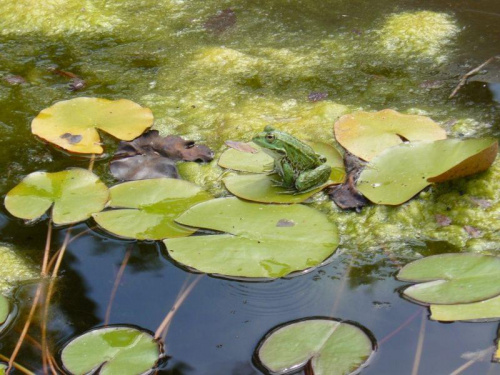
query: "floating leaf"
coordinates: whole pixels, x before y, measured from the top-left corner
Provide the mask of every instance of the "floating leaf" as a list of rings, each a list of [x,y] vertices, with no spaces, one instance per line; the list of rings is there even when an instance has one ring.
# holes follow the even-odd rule
[[[436,123],[428,117],[416,115],[405,115],[390,109],[386,109],[375,113],[369,112],[359,112],[352,114],[342,116],[334,125],[335,136],[338,142],[351,153],[365,160],[370,160],[388,148],[400,144],[406,140],[413,141],[432,141],[446,139],[446,132]]]
[[[500,296],[478,302],[467,304],[445,305],[430,305],[431,319],[441,321],[456,321],[479,320],[495,320],[500,319]]]
[[[421,142],[402,144],[386,150],[371,161],[362,172],[358,180],[358,190],[371,201],[378,204],[397,205],[405,202],[431,183],[444,181],[465,176],[486,170],[495,159],[498,149],[498,144],[496,140],[491,138],[477,139],[460,140],[452,139],[433,142]]]
[[[0,375],[5,375],[5,372],[8,367],[8,365],[3,363],[0,363]]]
[[[235,170],[256,173],[264,173],[271,172],[274,167],[274,159],[263,151],[260,147],[250,141],[249,143],[243,143],[245,146],[239,146],[239,148],[231,147],[223,152],[220,157],[218,163],[221,167]],[[240,149],[246,146],[258,151],[256,152],[247,152]]]
[[[338,244],[337,229],[323,213],[302,205],[271,205],[246,202],[235,198],[223,198],[213,200],[196,205],[179,217],[176,221],[185,225],[225,232],[220,234],[196,236],[174,239],[169,239],[165,241],[169,255],[177,262],[206,273],[238,277],[278,278],[295,271],[317,266],[334,252]],[[293,226],[280,226],[285,222],[294,222]]]
[[[110,199],[108,206],[118,209],[100,212],[93,215],[96,222],[104,229],[120,237],[144,240],[158,240],[172,237],[187,236],[196,231],[177,224],[173,221],[182,213],[195,204],[211,199],[211,195],[204,191],[198,186],[186,181],[166,178],[161,178],[128,182],[110,187]]]
[[[237,196],[244,199],[264,203],[281,203],[285,204],[300,203],[308,199],[312,196],[331,184],[328,182],[312,190],[300,193],[296,193],[278,185],[280,178],[277,174],[270,175],[262,174],[251,174],[247,175],[237,175],[229,176],[223,179],[224,184],[228,191]]]
[[[9,306],[9,302],[4,296],[0,295],[0,325],[4,323],[6,320],[9,314],[10,310]]]
[[[225,141],[225,144],[229,147],[242,152],[250,153],[255,154],[253,153],[257,153],[260,151],[255,147],[253,147],[250,143],[246,143],[234,141]]]
[[[461,304],[482,301],[500,295],[500,258],[491,256],[461,253],[463,254],[443,254],[431,256],[412,262],[401,269],[397,276],[400,281],[422,282],[404,290],[404,294],[416,302],[427,304]]]
[[[342,155],[333,147],[327,144],[318,142],[309,143],[316,152],[327,158],[327,164],[331,166],[332,170],[329,181],[309,191],[298,193],[283,187],[279,186],[280,177],[276,174],[270,175],[262,174],[263,172],[270,172],[274,167],[274,159],[263,151],[260,147],[252,143],[247,143],[260,151],[254,154],[233,149],[226,150],[221,156],[219,160],[219,165],[225,168],[250,172],[261,173],[261,174],[245,175],[235,175],[224,178],[223,181],[227,189],[233,194],[241,198],[248,200],[265,203],[301,203],[326,187],[335,184],[343,182],[345,178],[345,172]]]
[[[69,151],[79,153],[90,153],[101,154],[103,150],[97,129],[104,131],[119,139],[126,140],[132,140],[153,124],[153,115],[150,109],[141,106],[129,100],[123,99],[114,101],[98,98],[79,97],[74,99],[59,102],[41,111],[32,122],[31,127],[34,134]]]
[[[61,355],[62,363],[68,372],[75,375],[82,375],[90,373],[98,369],[99,375],[133,375],[149,373],[158,360],[161,353],[158,344],[150,334],[131,327],[112,326],[114,327],[99,328],[89,331],[69,342],[63,349]]]
[[[298,369],[304,367],[310,361],[313,373],[317,375],[345,375],[353,373],[365,364],[373,352],[374,344],[364,330],[354,325],[333,320],[316,318],[306,320],[291,322],[268,333],[257,349],[257,356],[263,366],[274,374],[282,374],[295,373]]]
[[[43,172],[36,172],[27,176],[15,187],[9,191],[5,199],[5,208],[13,215],[22,219],[31,220],[41,217],[52,205],[52,218],[55,224],[69,224],[88,219],[92,214],[100,211],[104,208],[109,196],[108,188],[99,179],[96,175],[85,169],[75,168],[53,173]]]

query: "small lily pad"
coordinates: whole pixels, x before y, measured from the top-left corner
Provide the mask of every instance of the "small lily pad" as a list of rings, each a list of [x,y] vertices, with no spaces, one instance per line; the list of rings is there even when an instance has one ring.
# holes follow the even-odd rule
[[[167,178],[160,178],[127,182],[110,187],[110,201],[107,205],[117,209],[100,212],[93,215],[96,222],[104,229],[120,237],[144,240],[157,240],[174,237],[187,236],[194,233],[194,229],[182,226],[174,222],[179,215],[195,204],[211,199],[211,195],[203,190],[198,186],[186,181]]]
[[[224,232],[224,234],[204,235],[164,240],[168,253],[177,262],[205,273],[223,275],[233,277],[273,278],[283,277],[290,273],[319,265],[335,251],[339,241],[336,228],[323,213],[304,205],[275,205],[251,203],[235,198],[222,198],[201,203],[191,208],[175,220],[184,225]],[[281,225],[286,222],[295,225]]]
[[[500,257],[462,253],[460,254],[443,254],[431,256],[412,262],[401,269],[397,276],[400,281],[420,282],[404,290],[404,295],[419,303],[440,305],[461,304],[483,301],[500,295]]]
[[[33,134],[69,151],[77,153],[88,153],[101,154],[103,150],[97,129],[104,131],[121,140],[132,140],[153,124],[153,115],[151,110],[129,100],[123,99],[113,101],[99,98],[80,97],[73,99],[59,102],[41,111],[32,122],[31,126]]]
[[[374,349],[374,344],[363,329],[351,324],[328,319],[321,319],[315,318],[300,321],[290,322],[271,331],[262,341],[256,351],[257,357],[262,365],[273,374],[292,374],[310,362],[314,375],[347,375],[356,372],[365,365],[372,354]]]
[[[375,113],[369,112],[359,112],[352,114],[342,116],[334,125],[335,136],[338,142],[351,153],[365,160],[370,160],[386,149],[399,144],[405,141],[432,141],[446,139],[446,131],[428,117],[416,115],[406,115],[390,109],[386,109]]]
[[[273,170],[274,166],[274,159],[263,151],[261,148],[253,143],[246,144],[258,150],[258,153],[250,153],[231,148],[225,151],[221,156],[219,160],[219,165],[225,168],[241,171],[257,173],[255,174],[229,176],[223,179],[225,187],[233,194],[244,199],[264,203],[283,203],[287,204],[303,202],[326,187],[332,185],[342,183],[345,179],[345,170],[342,155],[333,147],[327,144],[318,142],[309,143],[314,150],[327,158],[327,164],[331,166],[332,170],[330,178],[326,183],[306,192],[295,192],[280,186],[279,185],[280,177],[276,174],[263,174]]]
[[[6,321],[10,311],[9,302],[3,295],[0,295],[0,325],[4,323]]]
[[[496,320],[500,320],[500,296],[498,296],[493,298],[468,304],[444,305],[431,305],[430,308],[431,314],[430,318],[439,321],[467,321]]]
[[[85,333],[69,342],[62,350],[61,357],[64,367],[70,374],[77,375],[87,374],[99,369],[98,374],[103,375],[133,375],[149,373],[159,359],[161,352],[158,344],[150,334],[131,327],[114,326],[95,329]]]
[[[446,181],[452,179],[466,176],[486,170],[494,162],[498,149],[498,141],[491,138],[462,140],[452,139],[430,142],[417,142],[398,145],[388,149],[373,159],[360,174],[357,185],[359,191],[371,201],[377,204],[397,205],[403,203],[432,183]]]
[[[104,208],[109,196],[109,191],[105,184],[94,174],[85,169],[75,168],[53,173],[43,172],[34,172],[24,178],[18,185],[8,192],[5,199],[5,207],[14,216],[27,220],[34,220],[40,218],[52,205],[52,218],[55,224],[69,224],[88,219],[92,214],[100,211]]]
[[[246,172],[259,173],[267,173],[272,171],[274,167],[274,159],[263,151],[260,147],[252,142],[240,144],[238,148],[232,147],[232,146],[223,152],[220,157],[218,163],[223,168]],[[257,152],[250,152],[244,151],[246,147],[254,150]]]

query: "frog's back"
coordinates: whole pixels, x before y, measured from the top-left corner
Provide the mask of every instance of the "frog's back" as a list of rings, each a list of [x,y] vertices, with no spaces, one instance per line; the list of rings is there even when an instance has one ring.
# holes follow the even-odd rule
[[[294,137],[288,133],[280,132],[279,136],[279,140],[284,144],[287,151],[287,158],[294,167],[299,170],[305,170],[315,168],[322,164],[321,156],[314,151],[310,146]]]

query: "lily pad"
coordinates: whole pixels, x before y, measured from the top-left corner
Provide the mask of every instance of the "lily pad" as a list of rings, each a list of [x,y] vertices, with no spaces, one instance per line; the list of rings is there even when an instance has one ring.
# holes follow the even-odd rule
[[[6,321],[9,314],[10,309],[9,306],[9,301],[2,295],[0,295],[0,325],[4,323]]]
[[[228,169],[247,172],[258,173],[267,173],[272,171],[274,167],[274,159],[263,151],[260,147],[252,142],[243,143],[244,146],[239,146],[239,149],[231,147],[224,151],[221,155],[218,162],[219,166]],[[257,152],[248,152],[240,149],[245,146],[254,150]]]
[[[427,257],[410,263],[401,269],[397,276],[398,279],[404,281],[421,282],[404,290],[404,295],[419,303],[426,304],[438,304],[442,305],[471,303],[486,300],[500,295],[500,257],[462,253],[460,254],[443,254]]]
[[[408,200],[424,188],[434,182],[441,182],[466,176],[486,170],[494,161],[498,151],[498,141],[491,138],[462,140],[452,139],[430,142],[419,142],[403,144],[388,149],[373,159],[360,174],[357,185],[359,191],[371,201],[378,204],[397,205]]]
[[[247,144],[259,151],[255,153],[250,153],[231,148],[225,151],[221,156],[219,160],[219,165],[225,168],[241,171],[257,173],[249,175],[237,175],[229,176],[223,179],[224,184],[231,193],[243,199],[264,203],[299,203],[304,201],[323,189],[328,186],[341,183],[345,180],[345,170],[342,155],[333,147],[327,144],[318,142],[310,142],[309,145],[318,153],[327,158],[327,164],[331,166],[332,170],[330,178],[326,183],[306,192],[297,193],[279,186],[280,177],[276,174],[263,174],[273,170],[274,166],[274,159],[263,151],[260,147],[251,142]]]
[[[174,222],[179,215],[195,204],[211,199],[211,195],[203,190],[198,186],[186,181],[167,178],[161,178],[127,182],[110,187],[110,197],[109,206],[117,209],[100,212],[93,215],[96,222],[104,229],[120,237],[144,240],[157,240],[174,237],[187,236],[194,233],[194,229],[185,227]]]
[[[405,141],[432,141],[446,139],[446,131],[428,117],[416,115],[405,115],[390,109],[386,109],[378,112],[359,112],[352,114],[342,116],[334,125],[335,136],[338,142],[351,153],[365,160],[370,160],[383,151],[388,148],[399,144]]]
[[[85,333],[69,342],[63,349],[61,355],[62,362],[65,368],[70,374],[79,375],[87,374],[99,369],[98,374],[103,375],[133,375],[149,373],[158,361],[161,352],[158,344],[150,334],[132,327],[115,326],[95,329]]]
[[[469,304],[443,305],[431,305],[430,308],[431,314],[430,318],[439,321],[467,321],[471,320],[475,321],[488,320],[500,320],[500,296],[498,296],[493,298]]]
[[[41,111],[32,122],[31,126],[33,134],[69,151],[77,153],[88,153],[101,154],[103,150],[97,128],[121,140],[132,140],[153,124],[153,115],[151,110],[129,100],[123,99],[113,101],[99,98],[80,97],[73,99],[59,102]]]
[[[85,169],[75,168],[53,173],[43,172],[35,172],[28,175],[15,187],[7,193],[5,200],[5,207],[14,216],[28,220],[34,220],[40,218],[52,205],[52,219],[55,224],[69,224],[88,219],[92,214],[100,211],[104,208],[109,196],[109,191],[105,184],[94,174]]]
[[[268,333],[257,349],[257,356],[263,366],[273,374],[287,374],[295,373],[298,369],[303,367],[310,361],[313,373],[317,375],[345,375],[354,373],[366,364],[373,352],[374,344],[363,329],[351,324],[328,319],[321,319],[316,318],[306,320],[291,322],[277,328]]]
[[[286,204],[299,203],[303,202],[333,183],[328,182],[312,190],[300,193],[296,193],[277,185],[280,178],[277,174],[268,175],[264,174],[250,174],[248,175],[237,175],[229,176],[223,179],[224,184],[228,191],[241,198],[252,201],[264,203],[279,203]]]
[[[206,235],[164,240],[168,253],[177,262],[205,273],[223,275],[232,277],[277,278],[285,276],[292,272],[305,269],[319,265],[334,252],[339,242],[336,227],[323,213],[304,205],[275,205],[251,203],[235,198],[221,198],[198,204],[187,211],[176,220],[180,224],[223,232],[223,234]]]

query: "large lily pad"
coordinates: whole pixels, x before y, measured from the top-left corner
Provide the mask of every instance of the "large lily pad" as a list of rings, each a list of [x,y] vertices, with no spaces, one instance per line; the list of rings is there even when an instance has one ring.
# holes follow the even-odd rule
[[[106,230],[120,237],[144,240],[157,240],[174,237],[187,236],[193,233],[194,229],[185,227],[175,223],[174,220],[182,213],[195,204],[211,199],[211,195],[203,190],[198,186],[186,181],[167,178],[161,178],[127,182],[113,186],[110,190],[111,197],[108,206],[118,209],[100,212],[93,215],[97,223]]]
[[[387,149],[371,161],[360,175],[357,186],[360,192],[371,201],[378,204],[397,205],[405,202],[427,186],[434,182],[440,182],[473,174],[486,170],[494,162],[498,149],[498,142],[490,137],[483,139],[476,139],[460,140],[452,139],[433,142],[419,142],[403,144]]]
[[[498,296],[493,298],[468,304],[444,305],[431,305],[430,308],[431,314],[430,318],[434,320],[443,321],[467,321],[496,320],[500,319],[500,296]]]
[[[359,112],[352,114],[342,116],[334,125],[335,136],[338,142],[350,152],[355,155],[365,160],[370,160],[387,148],[397,145],[407,140],[412,141],[432,141],[446,139],[446,132],[436,123],[428,117],[416,115],[405,115],[390,109],[386,109],[375,113],[369,112]]]
[[[0,325],[4,323],[6,320],[9,314],[10,309],[9,306],[9,301],[2,295],[0,295]]]
[[[132,140],[153,124],[153,115],[150,109],[141,106],[129,100],[123,99],[114,101],[98,98],[79,97],[74,99],[59,102],[41,111],[32,122],[31,127],[34,134],[69,151],[77,153],[90,153],[99,154],[103,152],[99,135],[96,129],[102,130],[121,140]]]
[[[224,232],[223,234],[196,236],[174,239],[169,239],[165,241],[169,255],[179,263],[206,273],[237,277],[270,278],[279,278],[295,271],[317,266],[334,252],[338,244],[338,237],[336,228],[323,213],[303,205],[273,205],[252,203],[233,198],[222,198],[213,200],[196,205],[179,217],[176,221],[184,225]]]
[[[61,355],[62,362],[65,368],[70,374],[79,375],[89,374],[100,367],[99,375],[133,375],[149,373],[158,360],[161,353],[158,344],[150,334],[131,327],[114,326],[92,330],[70,341],[63,349]]]
[[[273,330],[266,336],[257,349],[257,356],[263,366],[273,374],[282,374],[295,373],[298,369],[303,367],[310,361],[314,375],[345,375],[353,373],[365,364],[373,352],[374,344],[366,333],[361,329],[351,324],[328,319],[315,319],[292,322]]]
[[[85,169],[75,168],[53,173],[43,172],[35,172],[25,177],[18,185],[8,192],[5,199],[5,208],[13,215],[22,219],[31,220],[39,218],[52,206],[52,219],[55,224],[69,224],[88,219],[92,213],[99,212],[104,208],[109,196],[109,191],[105,184],[94,174]]]
[[[415,301],[424,304],[463,304],[486,300],[500,295],[500,257],[463,253],[461,254],[442,254],[428,257],[412,262],[401,269],[397,276],[400,281],[420,282],[404,290],[405,295]]]
[[[326,183],[308,191],[298,193],[279,186],[280,177],[276,174],[263,174],[273,170],[274,166],[274,159],[267,154],[258,146],[252,143],[247,144],[256,149],[256,153],[245,152],[232,148],[225,151],[221,156],[219,160],[219,165],[234,170],[257,173],[248,175],[235,175],[229,176],[223,179],[224,184],[231,193],[243,199],[264,203],[299,203],[304,201],[323,189],[328,186],[341,183],[345,180],[345,170],[342,155],[333,147],[327,144],[318,142],[309,143],[316,152],[327,158],[327,164],[331,166],[332,170],[330,178]]]

